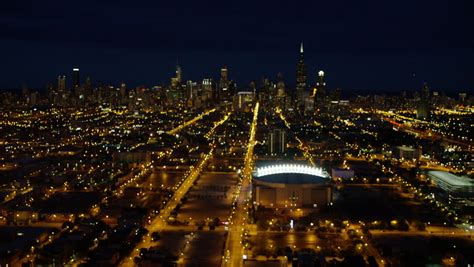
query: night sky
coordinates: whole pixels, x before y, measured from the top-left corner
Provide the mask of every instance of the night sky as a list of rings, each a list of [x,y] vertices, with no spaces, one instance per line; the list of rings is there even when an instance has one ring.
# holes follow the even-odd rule
[[[2,1],[0,8],[0,88],[10,89],[19,88],[24,84],[31,88],[43,88],[47,82],[54,82],[58,74],[67,74],[70,83],[72,67],[80,67],[82,78],[90,75],[94,82],[101,81],[113,84],[125,82],[131,87],[139,85],[152,85],[168,83],[177,62],[182,66],[184,79],[200,80],[205,77],[218,78],[220,66],[228,65],[230,78],[236,80],[240,88],[244,87],[252,80],[260,80],[263,76],[274,78],[281,71],[288,85],[294,86],[300,41],[304,43],[309,82],[313,85],[318,69],[326,70],[329,88],[340,87],[344,91],[370,90],[379,91],[418,90],[425,81],[432,89],[452,93],[460,91],[474,91],[474,6],[473,1],[424,0],[372,1],[259,1],[124,1],[120,0],[94,1]]]

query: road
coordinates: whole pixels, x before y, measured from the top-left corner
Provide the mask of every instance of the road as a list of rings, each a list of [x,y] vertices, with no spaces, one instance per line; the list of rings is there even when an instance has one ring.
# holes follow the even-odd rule
[[[366,237],[364,235],[360,224],[353,224],[349,225],[348,230],[351,229],[356,231],[363,239],[365,243],[365,248],[368,254],[374,256],[378,264],[378,266],[384,266],[389,265],[389,262],[385,259],[384,259],[380,253],[374,246],[370,240]]]
[[[205,136],[208,140],[211,139],[211,135],[212,137],[216,129],[226,121],[228,120],[232,113],[230,112],[226,114],[225,114],[223,118],[220,121],[216,122],[212,128]]]
[[[177,127],[167,132],[167,134],[173,135],[180,131],[184,128],[193,124],[209,114],[216,111],[216,109],[214,108],[199,115],[190,120],[185,122]]]
[[[242,174],[242,178],[240,190],[235,207],[230,218],[229,230],[226,241],[222,265],[225,266],[237,267],[242,266],[244,249],[242,240],[244,233],[245,225],[247,217],[247,204],[251,195],[251,183],[253,167],[254,163],[253,154],[254,147],[256,142],[255,137],[257,128],[259,107],[259,103],[257,102],[254,108],[254,114],[253,121],[251,125],[247,152],[245,156],[244,166]]]
[[[438,236],[455,237],[459,237],[472,238],[474,235],[472,232],[459,229],[459,228],[428,227],[427,226],[427,230],[423,231],[415,230],[406,231],[388,230],[370,230],[371,235],[384,235],[407,236],[422,236],[426,237],[431,236]]]
[[[212,147],[209,153],[203,156],[195,168],[193,168],[189,174],[181,184],[172,197],[168,202],[161,210],[159,215],[155,217],[150,225],[146,228],[149,232],[149,234],[145,236],[142,242],[138,243],[132,252],[130,256],[125,258],[120,264],[120,266],[134,266],[133,258],[138,255],[140,248],[148,248],[153,245],[150,234],[153,232],[160,231],[166,226],[167,222],[166,222],[169,217],[171,212],[175,209],[182,199],[193,185],[194,181],[198,178],[201,172],[205,167],[210,159],[212,158],[214,151],[214,147]]]
[[[422,139],[433,140],[441,140],[448,143],[464,147],[468,149],[472,149],[473,145],[471,143],[467,143],[463,141],[452,139],[435,132],[431,130],[424,130],[416,129],[413,127],[405,123],[401,122],[401,123],[394,120],[388,117],[386,117],[382,115],[381,118],[386,121],[393,125],[397,129],[406,133],[413,134],[417,137]]]

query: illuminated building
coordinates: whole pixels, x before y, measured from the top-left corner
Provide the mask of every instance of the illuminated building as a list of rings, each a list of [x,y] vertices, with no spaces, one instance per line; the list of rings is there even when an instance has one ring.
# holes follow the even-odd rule
[[[435,185],[445,193],[443,194],[438,194],[438,197],[447,204],[453,204],[460,207],[469,206],[474,206],[474,180],[468,177],[459,176],[452,174],[448,172],[440,171],[428,171],[427,174],[431,181]]]
[[[429,117],[430,111],[429,103],[430,99],[430,94],[429,89],[426,83],[423,86],[421,93],[420,98],[417,109],[417,118],[420,119],[426,119]]]
[[[72,80],[72,84],[74,90],[75,88],[80,86],[80,72],[79,68],[74,68],[73,71]]]
[[[182,71],[180,66],[178,65],[177,64],[175,72],[175,76],[171,78],[171,86],[172,88],[176,88],[181,84],[182,80]]]
[[[231,95],[230,84],[228,77],[228,70],[227,66],[224,66],[220,71],[220,78],[218,90],[218,99],[221,100],[229,100]]]
[[[313,92],[315,100],[315,104],[317,102],[324,102],[324,101],[326,97],[326,88],[325,75],[324,71],[320,70],[318,73],[317,82],[316,81],[315,91]]]
[[[296,84],[296,90],[297,96],[298,106],[302,106],[304,103],[304,99],[307,93],[307,84],[306,67],[304,61],[304,56],[303,43],[301,43],[299,61],[297,65]]]
[[[271,155],[280,155],[285,153],[286,152],[287,140],[287,134],[285,130],[281,129],[272,129],[268,134],[268,140],[267,138],[268,146],[268,153]]]
[[[276,92],[275,101],[276,106],[278,106],[283,109],[285,109],[286,105],[286,87],[285,83],[283,79],[283,75],[280,73],[278,73],[277,78],[277,82],[275,86],[274,84],[275,89],[272,91]]]
[[[281,98],[286,96],[285,85],[285,83],[283,79],[283,76],[280,72],[277,76],[276,93],[277,98]]]
[[[202,101],[209,101],[213,99],[217,99],[216,92],[214,92],[213,84],[213,80],[208,78],[209,79],[203,79],[202,84],[202,93],[201,97]]]
[[[309,114],[313,113],[314,109],[314,97],[308,95],[308,96],[305,97],[304,102],[304,112],[305,114]]]
[[[198,99],[198,88],[197,83],[190,80],[186,82],[186,99],[188,107],[192,107],[200,101],[200,99]]]
[[[265,109],[270,109],[273,105],[273,101],[272,101],[275,97],[275,93],[271,90],[274,89],[273,85],[269,79],[267,78],[263,78],[261,82],[261,85],[258,92],[258,100],[262,105]]]
[[[68,95],[68,91],[66,85],[66,77],[65,75],[62,75],[58,76],[58,81],[57,90],[58,91],[54,92],[53,98],[53,102],[54,104],[62,106],[66,104]]]
[[[235,111],[250,112],[252,111],[252,108],[255,95],[254,92],[238,92],[233,98],[233,108]]]
[[[221,68],[220,73],[220,79],[222,86],[223,87],[227,86],[228,80],[228,71],[227,66],[223,66],[225,67]]]
[[[167,90],[166,95],[168,102],[168,104],[174,105],[181,101],[186,102],[187,98],[185,98],[186,90],[186,86],[182,84],[182,70],[180,66],[176,64],[175,76],[171,77],[171,81],[170,88]]]
[[[399,159],[412,160],[414,159],[418,161],[422,153],[420,148],[417,149],[403,145],[404,146],[397,146],[392,148],[392,156],[395,158]]]
[[[66,91],[66,76],[64,75],[60,75],[59,77],[58,75],[58,79],[57,86],[58,92],[62,92]]]
[[[178,65],[177,64],[176,71],[176,79],[178,83],[181,83],[182,81],[182,71],[180,66]]]
[[[328,173],[319,168],[304,165],[294,164],[280,164],[270,166],[257,168],[253,176],[253,192],[254,201],[259,205],[267,207],[292,208],[293,207],[320,207],[329,204],[332,200],[332,186],[329,184],[331,179]]]

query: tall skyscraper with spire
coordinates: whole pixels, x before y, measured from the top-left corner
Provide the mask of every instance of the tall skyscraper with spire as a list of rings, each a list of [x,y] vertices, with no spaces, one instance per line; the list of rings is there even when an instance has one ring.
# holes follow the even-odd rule
[[[182,71],[181,67],[177,64],[176,71],[176,79],[179,84],[182,83]]]
[[[296,90],[297,96],[298,106],[300,106],[304,105],[304,100],[307,93],[306,91],[307,89],[307,84],[306,67],[304,61],[304,54],[303,43],[301,43],[300,50],[300,54],[299,61],[297,65],[296,84]]]

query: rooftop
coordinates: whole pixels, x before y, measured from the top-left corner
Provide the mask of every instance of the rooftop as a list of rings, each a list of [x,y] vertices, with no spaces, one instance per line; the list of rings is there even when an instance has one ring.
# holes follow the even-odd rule
[[[396,148],[403,151],[414,151],[418,150],[410,146],[403,145],[401,146],[397,146]]]
[[[459,176],[452,174],[448,172],[440,171],[428,171],[428,175],[433,176],[438,179],[443,180],[443,181],[452,185],[459,186],[474,186],[474,182],[471,178],[463,176]]]
[[[272,183],[295,184],[317,184],[329,182],[330,178],[329,174],[325,171],[320,168],[299,164],[278,164],[258,168],[254,171],[254,175],[255,179],[264,182]]]
[[[297,173],[276,173],[278,174],[273,174],[260,177],[256,177],[255,180],[267,183],[278,184],[291,184],[295,185],[308,184],[325,184],[330,181],[329,177],[324,177],[305,174]]]
[[[273,165],[262,167],[257,168],[254,174],[255,177],[259,177],[276,174],[303,174],[313,176],[325,177],[328,178],[329,176],[327,172],[323,171],[323,169],[306,165],[298,164],[276,164],[278,165]]]

